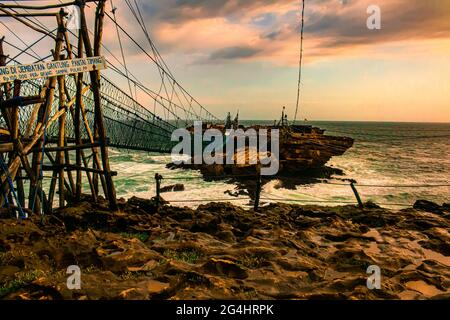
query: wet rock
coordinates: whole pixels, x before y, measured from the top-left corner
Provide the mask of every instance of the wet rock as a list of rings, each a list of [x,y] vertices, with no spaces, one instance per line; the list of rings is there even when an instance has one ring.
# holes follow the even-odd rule
[[[185,186],[182,184],[177,184],[173,185],[167,186],[161,188],[160,192],[162,193],[173,192],[180,192],[185,190]]]
[[[419,200],[414,203],[413,208],[417,210],[421,210],[438,214],[443,214],[444,207],[442,207],[437,204],[430,201],[424,200]]]
[[[211,258],[208,262],[204,264],[202,268],[206,272],[210,274],[222,276],[231,278],[240,279],[244,279],[248,277],[248,273],[234,262],[227,260]]]
[[[296,224],[299,228],[306,229],[310,228],[319,224],[322,222],[322,219],[318,218],[314,218],[308,217],[300,216],[295,219],[295,226]]]
[[[347,249],[341,249],[331,256],[329,260],[330,263],[334,263],[336,266],[336,270],[344,272],[360,270],[365,270],[371,265],[376,265],[377,263],[369,256],[365,252],[361,250]]]
[[[371,201],[369,201],[365,203],[364,206],[365,208],[370,209],[381,209],[381,207],[375,203]]]
[[[230,243],[234,243],[236,242],[236,238],[233,233],[232,231],[228,230],[223,230],[225,231],[221,231],[216,234],[216,237],[222,240]]]
[[[133,197],[128,200],[128,204],[132,206],[134,206],[140,209],[141,209],[147,213],[154,213],[157,211],[157,207],[155,201],[136,197]]]
[[[118,240],[107,242],[96,249],[96,252],[105,269],[117,273],[126,271],[128,267],[138,266],[139,267],[151,260],[160,260],[161,256],[157,253],[147,248],[142,242],[137,239],[132,239],[128,240]]]
[[[418,243],[423,247],[434,251],[440,253],[445,256],[450,257],[450,244],[449,239],[439,238],[438,237],[427,241],[423,240]]]
[[[124,290],[118,294],[118,298],[122,299],[131,300],[139,300],[148,299],[155,295],[161,294],[161,293],[169,288],[169,284],[153,280],[148,280],[150,281],[145,281],[137,283],[135,287]]]
[[[444,216],[414,209],[396,211],[380,208],[298,206],[286,204],[271,204],[256,212],[224,203],[213,203],[199,206],[198,210],[161,206],[158,212],[154,211],[154,201],[136,198],[119,204],[120,211],[115,213],[108,211],[106,201],[96,205],[86,200],[74,208],[62,208],[41,223],[39,217],[33,217],[21,223],[14,219],[0,219],[0,285],[23,283],[6,295],[7,299],[258,299],[303,299],[316,298],[339,299],[427,299],[445,295],[450,289],[449,254],[450,221]],[[380,293],[368,290],[363,280],[367,278],[367,266],[376,264],[383,267],[383,289]],[[76,264],[82,269],[82,291],[67,290],[65,270],[69,264]],[[24,271],[38,274],[40,279],[24,278]]]
[[[369,237],[365,236],[355,233],[343,233],[339,234],[325,234],[324,237],[328,240],[332,241],[333,242],[344,242],[349,240],[350,239],[359,239],[363,241],[376,241],[373,237]]]
[[[190,231],[195,233],[198,232],[202,232],[210,234],[215,234],[218,230],[221,221],[220,217],[217,217],[210,219],[207,218],[199,219],[196,217],[195,221],[191,228],[190,227]]]
[[[8,265],[6,266],[0,266],[0,283],[4,283],[14,278],[17,273],[22,269],[18,268],[20,267]]]

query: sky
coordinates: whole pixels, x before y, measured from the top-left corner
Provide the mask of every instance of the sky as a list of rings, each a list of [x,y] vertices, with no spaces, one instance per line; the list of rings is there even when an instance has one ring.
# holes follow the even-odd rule
[[[304,56],[299,118],[313,120],[435,122],[450,122],[450,0],[305,0]],[[301,11],[300,1],[284,0],[137,0],[150,35],[175,77],[194,97],[219,118],[225,118],[227,112],[240,112],[240,119],[277,119],[284,105],[291,120],[294,115],[297,91]],[[155,65],[127,39],[122,37],[128,68],[151,88],[158,89]],[[124,1],[114,0],[118,22],[145,48],[149,48],[144,35],[134,20]],[[105,45],[120,57],[117,35],[113,23],[107,22],[104,37]],[[366,10],[372,4],[381,9],[381,30],[368,30],[366,23],[370,15]],[[25,42],[30,43],[39,36],[26,31],[22,37]],[[22,28],[10,20],[0,20],[19,32]],[[145,95],[137,95],[143,104],[150,103]],[[49,46],[39,45],[34,50],[45,52]],[[4,25],[0,24],[0,33],[7,33]],[[110,78],[117,77],[110,71],[105,72]],[[126,87],[124,80],[117,78],[117,82]],[[49,1],[32,1],[36,3],[49,3]],[[10,39],[19,45],[18,39]],[[112,11],[109,3],[106,10]]]

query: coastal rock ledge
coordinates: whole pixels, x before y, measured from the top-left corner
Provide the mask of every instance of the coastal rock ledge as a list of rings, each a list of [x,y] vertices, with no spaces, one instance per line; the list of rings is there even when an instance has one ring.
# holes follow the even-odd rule
[[[225,203],[211,203],[194,209],[163,206],[157,210],[150,200],[134,198],[130,202],[121,201],[119,213],[108,212],[106,204],[96,204],[86,201],[74,206],[61,209],[43,219],[35,216],[23,221],[18,221],[5,212],[0,213],[0,298],[7,299],[450,299],[450,213],[448,205],[441,206],[422,201],[417,203],[413,208],[395,211],[374,206],[363,209],[353,206],[327,207],[274,204],[261,208],[259,212],[250,211]],[[76,265],[81,269],[81,290],[67,289],[67,266]],[[381,290],[368,290],[367,285],[367,267],[377,265],[381,270]]]

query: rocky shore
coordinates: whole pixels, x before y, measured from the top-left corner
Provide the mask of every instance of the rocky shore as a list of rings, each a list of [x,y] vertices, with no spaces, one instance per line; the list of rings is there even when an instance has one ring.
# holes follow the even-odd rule
[[[354,206],[332,207],[302,206],[275,204],[262,208],[259,212],[249,211],[224,203],[212,203],[193,209],[164,206],[157,210],[153,201],[133,198],[126,202],[122,200],[119,213],[108,212],[106,204],[93,204],[87,200],[73,207],[63,208],[44,218],[35,216],[20,222],[2,211],[0,219],[0,298],[5,299],[427,299],[450,298],[450,208],[422,201],[416,203],[415,208],[394,211],[370,205],[362,210]],[[81,268],[81,290],[68,290],[66,269],[72,264]],[[381,267],[381,290],[367,289],[367,268],[372,265]]]

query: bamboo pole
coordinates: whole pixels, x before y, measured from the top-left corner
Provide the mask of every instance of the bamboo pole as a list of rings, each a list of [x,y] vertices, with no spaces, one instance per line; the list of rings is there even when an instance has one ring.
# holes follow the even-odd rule
[[[80,117],[83,116],[83,122],[92,147],[93,158],[97,165],[100,165],[100,160],[98,152],[98,145],[94,146],[95,140],[90,128],[85,109],[84,107],[83,96],[86,91],[84,91],[87,87],[83,89],[83,73],[78,73],[75,77],[77,87],[76,96],[76,105],[75,112],[72,112],[72,117],[74,121],[75,135],[75,141],[77,145],[82,145],[83,143],[81,139],[81,122]],[[80,200],[82,191],[82,170],[77,170],[75,198],[78,202]],[[78,167],[81,167],[81,161],[83,161],[83,165],[87,168],[88,164],[84,151],[81,148],[76,150],[76,162]],[[98,190],[95,186],[89,171],[85,171],[91,190],[91,192],[94,202],[97,202]],[[83,58],[83,39],[80,31],[78,39],[78,58]],[[106,193],[106,183],[103,176],[101,180],[105,195]],[[68,50],[70,56],[74,56],[72,50]],[[68,39],[68,35],[66,32],[66,36]]]
[[[15,16],[15,14],[3,9],[3,6],[0,6],[0,11],[4,13],[6,15],[20,22],[26,26],[37,32],[41,33],[52,38],[56,40],[56,38],[50,33],[40,28],[34,26],[23,19],[19,17]]]
[[[106,132],[103,120],[103,112],[101,104],[100,87],[100,72],[97,70],[90,72],[90,76],[92,85],[92,89],[94,97],[95,111],[95,122],[97,129],[98,127],[99,140],[102,144],[100,148],[103,168],[107,189],[106,195],[109,201],[110,210],[118,210],[115,190],[110,170],[108,150],[106,146]],[[81,32],[87,56],[91,57],[100,53],[100,48],[103,30],[103,22],[105,6],[105,0],[100,0],[97,6],[96,17],[96,30],[94,44],[95,42],[94,51],[92,48],[87,27],[85,12],[85,0],[79,0]]]
[[[22,17],[26,18],[33,17],[53,17],[57,14],[53,12],[49,12],[39,13],[30,12],[28,13],[17,13],[5,14],[7,13],[0,14],[0,17]]]
[[[79,2],[77,1],[70,1],[72,2],[60,3],[45,5],[36,6],[38,5],[31,6],[33,5],[10,4],[0,4],[0,8],[11,9],[33,10],[42,10],[55,9],[70,6],[75,5]],[[98,0],[85,0],[86,3],[97,1]]]
[[[83,98],[83,94],[86,92],[80,92],[83,85],[83,73],[73,75],[77,85],[76,102],[76,110],[74,115],[72,111],[72,118],[74,122],[76,144],[82,145],[81,136],[81,130],[80,115],[82,112],[86,131],[90,139],[90,143],[94,144],[95,139],[91,132],[84,107]],[[77,171],[77,184],[75,194],[76,199],[80,200],[82,183],[81,178],[82,176],[80,171]],[[101,168],[100,159],[97,147],[93,147],[92,151],[94,159],[94,166]],[[65,38],[69,59],[73,59],[73,53],[69,38],[69,35],[66,29]],[[83,38],[80,31],[78,39],[78,58],[83,58]],[[81,158],[83,158],[83,163],[87,163],[83,150],[77,150],[76,159],[77,165],[81,167]],[[105,179],[102,175],[101,177],[101,181],[105,196],[107,193],[107,189]],[[94,199],[97,199],[98,189],[98,178],[97,181],[97,187],[92,188],[92,194]],[[88,179],[90,179],[90,175],[86,171]],[[70,171],[68,175],[72,175]],[[95,177],[99,177],[96,173]]]
[[[93,181],[89,171],[85,171],[90,187],[93,200],[95,203],[97,200],[97,193],[95,192],[95,188],[93,182]],[[88,167],[88,162],[84,152],[82,149],[83,145],[83,143],[80,137],[80,139],[75,141],[75,142],[81,149],[82,150],[77,149],[77,155],[79,151],[81,156],[84,165],[87,169]],[[72,109],[70,109],[71,113],[73,119],[75,119],[75,111]],[[80,192],[80,198],[76,198],[77,201],[79,201],[81,197],[81,189]],[[81,98],[80,102],[81,102],[80,106],[84,105]],[[92,147],[92,150],[96,150],[98,148]],[[87,127],[89,130],[89,127],[87,123]],[[77,193],[77,191],[74,192]]]
[[[40,139],[38,146],[41,150],[44,145],[43,136],[45,131],[45,127],[49,125],[48,117],[51,111],[53,102],[57,78],[52,76],[49,80],[49,87],[46,91],[46,102],[44,106],[40,110],[38,116],[38,123],[36,127],[36,131],[40,132],[34,136],[39,136],[36,141]],[[43,158],[42,151],[38,151],[33,153],[33,170],[38,178],[40,175],[40,168],[42,164]],[[57,60],[59,58],[62,46],[64,40],[63,33],[64,29],[58,28],[55,47],[54,54]],[[30,188],[29,205],[31,209],[34,203],[35,212],[39,212],[40,208],[39,200],[35,202],[35,196],[36,192],[37,182],[31,184]],[[24,150],[26,154],[27,147],[30,149],[35,145],[32,143],[27,146]],[[52,204],[50,200],[52,197],[49,192],[49,208],[51,208]]]
[[[64,208],[65,203],[64,196],[65,192],[64,191],[64,171],[63,167],[65,158],[65,151],[59,151],[56,158],[57,162],[60,167],[58,174],[59,175],[58,179],[59,189],[59,206]],[[59,110],[66,110],[65,102],[66,100],[66,95],[64,83],[65,81],[65,76],[58,76],[59,100]],[[65,111],[59,119],[58,143],[58,147],[64,148],[65,144],[65,133],[66,115]]]
[[[7,127],[10,132],[12,131],[11,128],[11,120],[9,110],[5,109],[6,108],[1,108],[1,112],[4,119]],[[0,66],[5,66],[6,64],[6,60],[8,56],[4,54],[3,47],[4,36],[3,38],[0,38]],[[10,94],[10,83],[6,83],[4,84],[5,100],[6,100],[10,99],[11,95]]]
[[[20,168],[15,168],[16,164],[21,162],[23,167],[28,175],[31,183],[35,183],[36,179],[34,175],[25,153],[23,151],[23,146],[21,142],[19,128],[19,108],[15,108],[12,110],[2,110],[2,114],[8,127],[9,134],[12,142],[12,150],[9,150],[9,163],[8,161],[9,172],[14,174],[11,177],[14,182],[15,176],[16,174],[18,176],[17,187],[18,191],[19,203],[24,207],[25,201],[23,182],[21,178],[22,173]],[[2,43],[4,38],[0,38],[0,65],[6,65],[6,57],[3,52],[3,48]],[[16,97],[20,96],[20,82],[14,82],[14,96]],[[6,97],[10,96],[10,83],[5,84],[6,93]],[[2,195],[8,193],[9,187],[8,184]],[[1,202],[3,203],[3,198]]]
[[[32,130],[40,109],[43,105],[45,103],[40,103],[35,105],[29,119],[28,120],[26,129],[25,133],[25,137],[30,137]],[[40,93],[40,98],[44,99],[46,95],[47,91],[49,87],[49,79],[47,79],[43,88],[41,88]]]
[[[76,103],[75,112],[72,117],[74,122],[76,145],[82,145],[81,136],[81,123],[80,119],[81,113],[81,106],[83,97],[81,93],[82,88],[83,84],[83,73],[79,73],[76,77]],[[82,172],[78,169],[76,177],[76,184],[75,199],[80,202],[82,190]],[[78,41],[78,58],[83,58],[83,43],[82,39],[81,32],[79,32]],[[82,150],[76,150],[76,162],[77,166],[81,166],[82,156],[81,154]],[[95,191],[92,184],[92,195],[96,198]],[[87,173],[89,181],[90,179],[90,175],[91,174]]]
[[[45,151],[45,153],[49,160],[55,168],[56,167],[59,165],[56,163],[56,159],[54,159],[50,152]],[[70,190],[70,186],[68,182],[67,182],[65,178],[63,181],[65,186],[67,190]],[[51,207],[52,203],[50,200],[50,194],[49,197],[49,204]],[[45,170],[46,166],[43,166],[43,171]],[[56,182],[57,178],[57,176],[55,179]],[[55,171],[53,168],[52,171]],[[52,198],[53,200],[53,195]]]
[[[89,122],[87,118],[86,110],[85,109],[84,103],[81,99],[81,104],[80,104],[83,121],[85,128],[89,138],[89,142],[91,143],[95,143],[96,139],[89,126]],[[94,168],[99,168],[101,167],[101,163],[100,156],[98,150],[98,148],[92,148],[93,160]],[[94,190],[96,195],[98,195],[98,175],[95,174],[93,179],[94,183]],[[103,189],[106,195],[107,189],[106,184],[104,176],[101,176],[100,179]],[[97,179],[96,183],[95,179]]]
[[[17,117],[18,113],[18,109],[14,107],[14,110],[9,110],[6,108],[2,108],[2,114],[4,118],[10,134],[10,140],[13,145],[13,150],[8,152],[9,160],[7,165],[8,169],[8,172],[4,172],[4,176],[2,176],[2,185],[1,204],[3,205],[4,200],[7,200],[3,197],[8,197],[10,203],[12,203],[12,197],[9,191],[10,187],[9,183],[3,183],[7,181],[8,177],[14,182],[16,176],[20,171],[20,159],[14,157],[16,153],[15,147],[18,135],[18,121]],[[0,40],[0,66],[6,66],[6,59],[8,56],[4,55],[3,48],[3,44],[4,36]],[[9,82],[4,84],[5,93],[5,97],[7,100],[11,98],[11,86]],[[15,85],[13,95],[20,95],[20,89]]]
[[[16,156],[18,150],[17,145],[18,147],[19,131],[19,108],[14,108],[11,113],[12,117],[12,123],[13,127],[12,128],[11,137],[12,141],[15,146],[15,151],[11,152],[9,158],[11,159]],[[17,179],[16,183],[18,200],[21,207],[25,207],[25,195],[23,181],[21,178],[23,173],[19,167],[17,174]],[[21,81],[14,81],[14,97],[19,97],[21,89]]]
[[[72,46],[70,42],[69,33],[68,33],[66,24],[64,24],[64,38],[66,47],[67,55],[68,60],[72,60],[73,58]],[[70,170],[68,173],[67,173],[72,192],[72,198],[75,196],[76,188],[72,173]],[[65,161],[67,165],[70,165],[71,160],[70,159],[70,155],[69,150],[65,147],[64,152]],[[69,92],[66,81],[64,81],[64,87],[66,98],[67,99],[69,99]],[[64,139],[64,146],[67,147],[67,138],[65,134]],[[76,84],[77,82],[77,76],[73,75],[75,82]],[[63,9],[61,9],[60,14],[64,13],[65,14]],[[74,122],[73,117],[73,113],[72,115],[72,119]],[[75,104],[76,102],[76,95],[75,98]]]

